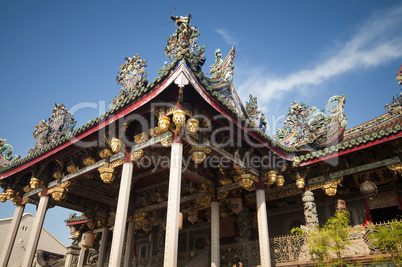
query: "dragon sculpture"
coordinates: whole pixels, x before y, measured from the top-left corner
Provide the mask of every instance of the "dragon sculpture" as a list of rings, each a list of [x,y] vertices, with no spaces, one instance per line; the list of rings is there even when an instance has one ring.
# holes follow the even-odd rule
[[[15,155],[11,155],[13,151],[12,145],[6,144],[6,140],[0,138],[0,168],[4,167],[14,162],[15,161],[20,159],[20,156]],[[3,154],[4,152],[4,156]]]
[[[171,16],[171,18],[175,23],[177,27],[175,33],[167,39],[167,44],[164,50],[166,56],[172,60],[185,56],[189,64],[194,68],[199,71],[205,62],[204,51],[205,53],[205,46],[200,47],[197,43],[200,33],[195,27],[191,27],[190,21],[191,19],[191,14],[188,16]]]
[[[343,110],[345,102],[345,95],[333,96],[328,101],[328,115],[326,115],[315,107],[310,108],[303,103],[297,104],[296,102],[292,102],[292,106],[289,110],[285,121],[283,121],[285,127],[277,130],[276,139],[284,145],[288,146],[297,147],[308,146],[314,148],[318,148],[332,143],[341,141],[343,137],[343,133],[347,123]]]

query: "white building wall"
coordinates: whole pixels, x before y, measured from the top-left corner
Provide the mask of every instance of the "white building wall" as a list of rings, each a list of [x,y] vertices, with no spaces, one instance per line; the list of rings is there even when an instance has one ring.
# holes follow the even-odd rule
[[[20,266],[22,263],[32,228],[34,218],[33,214],[25,213],[22,218],[12,252],[8,266]],[[64,255],[66,252],[66,247],[46,230],[43,227],[41,234],[38,245],[38,249],[44,250],[50,252]],[[2,251],[4,246],[5,245],[3,241],[6,237],[11,223],[12,218],[7,219],[0,219],[0,251]]]

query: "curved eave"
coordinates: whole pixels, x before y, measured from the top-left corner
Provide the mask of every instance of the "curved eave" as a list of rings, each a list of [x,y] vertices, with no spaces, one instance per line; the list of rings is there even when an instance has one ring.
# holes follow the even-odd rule
[[[39,155],[19,165],[11,166],[12,169],[6,170],[0,174],[0,180],[22,171],[32,166],[37,163],[49,158],[53,155],[69,147],[82,141],[87,137],[105,127],[131,113],[152,100],[167,88],[182,72],[182,63],[168,77],[153,90],[151,90],[148,94],[134,102],[122,108],[113,114],[111,114],[104,118],[94,119],[100,122],[86,130],[88,123],[66,136],[66,141],[62,140],[58,140],[55,144],[60,143],[59,145],[48,147],[39,151]],[[94,123],[91,120],[89,124]],[[44,152],[40,154],[43,150]]]
[[[82,141],[90,135],[115,122],[146,104],[156,97],[175,81],[177,85],[184,76],[188,81],[204,100],[244,131],[256,140],[279,156],[289,161],[294,161],[294,155],[281,150],[277,144],[273,144],[268,140],[262,138],[265,133],[250,130],[243,125],[241,119],[236,117],[225,109],[222,104],[208,94],[204,88],[204,86],[199,83],[192,70],[190,70],[184,60],[174,65],[164,73],[171,73],[165,78],[160,77],[158,80],[164,80],[153,89],[149,87],[147,94],[132,103],[129,103],[130,100],[135,100],[135,96],[126,100],[121,104],[127,104],[127,106],[121,108],[121,105],[99,117],[91,121],[59,140],[54,145],[47,146],[37,152],[32,156],[27,156],[29,159],[23,159],[21,164],[16,163],[11,166],[6,166],[4,172],[0,169],[0,180],[8,177],[25,170],[35,164],[51,157],[55,154],[72,146]]]
[[[226,110],[222,105],[222,104],[217,102],[214,98],[209,95],[204,88],[198,81],[191,70],[187,66],[181,62],[178,68],[183,74],[192,86],[208,104],[210,104],[213,108],[232,122],[252,137],[270,150],[277,154],[279,156],[289,161],[294,161],[294,155],[287,153],[279,148],[278,146],[272,144],[258,135],[257,132],[251,131],[240,122],[243,121],[239,118],[237,118]]]

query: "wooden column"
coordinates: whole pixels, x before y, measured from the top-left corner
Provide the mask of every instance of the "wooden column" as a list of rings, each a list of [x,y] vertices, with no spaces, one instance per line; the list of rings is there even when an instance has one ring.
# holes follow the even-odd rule
[[[217,201],[212,201],[211,204],[211,267],[219,267],[220,265],[220,232],[219,225],[220,227],[219,214],[219,202]]]
[[[180,139],[176,134],[174,137],[171,148],[170,172],[169,183],[169,187],[167,208],[166,225],[165,245],[164,260],[164,267],[168,267],[177,266],[178,241],[179,235],[179,223],[180,201],[181,181],[182,171],[182,167],[183,145]]]
[[[124,237],[126,225],[130,194],[132,177],[133,171],[133,163],[131,162],[130,153],[126,153],[125,162],[123,165],[122,174],[118,199],[114,228],[113,235],[112,243],[110,253],[110,257],[109,266],[120,266],[122,258],[123,247],[124,241]]]
[[[129,221],[128,224],[126,244],[125,256],[124,263],[124,267],[128,267],[131,266],[132,252],[134,237],[134,222]]]
[[[98,261],[97,266],[100,267],[104,266],[104,264],[107,258],[107,254],[108,250],[107,251],[108,246],[109,234],[109,229],[107,226],[107,219],[105,219],[105,227],[103,227],[102,231],[101,244],[100,248]]]
[[[43,225],[44,220],[48,205],[49,199],[48,195],[47,194],[48,189],[43,189],[38,206],[35,218],[32,226],[32,230],[29,241],[28,242],[26,251],[23,262],[22,267],[31,267],[33,262],[37,247],[41,232]]]
[[[256,196],[257,213],[258,227],[259,242],[260,254],[261,267],[271,267],[270,247],[269,244],[268,224],[267,219],[267,210],[266,205],[264,185],[260,176],[259,183],[257,183]]]
[[[4,245],[0,260],[0,266],[2,267],[6,267],[8,263],[18,230],[21,220],[25,206],[26,205],[17,205],[13,216],[11,224],[9,228],[7,236],[4,241]]]

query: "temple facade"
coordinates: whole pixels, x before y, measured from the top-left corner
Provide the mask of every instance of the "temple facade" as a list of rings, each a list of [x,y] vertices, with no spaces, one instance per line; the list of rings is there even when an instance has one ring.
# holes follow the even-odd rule
[[[402,166],[401,95],[394,97],[386,107],[385,114],[351,129],[346,129],[347,119],[344,113],[345,95],[329,98],[326,112],[302,103],[292,103],[283,125],[273,137],[267,135],[265,116],[258,108],[257,97],[251,95],[244,105],[233,85],[235,46],[222,58],[220,49],[215,52],[216,59],[207,76],[203,71],[205,46],[197,45],[199,31],[191,25],[191,16],[172,17],[176,25],[176,31],[168,38],[165,53],[171,62],[163,66],[152,83],[147,80],[146,61],[138,55],[125,58],[126,62],[120,67],[116,80],[122,87],[118,95],[112,100],[108,111],[78,128],[72,114],[61,104],[55,106],[49,119],[39,122],[33,133],[36,144],[23,159],[11,156],[12,148],[2,139],[0,168],[1,202],[12,201],[16,209],[0,260],[0,266],[7,266],[19,227],[25,205],[29,203],[37,205],[37,211],[22,266],[32,266],[46,212],[49,206],[59,206],[83,213],[66,219],[66,224],[70,227],[72,243],[64,260],[64,266],[232,266],[240,262],[245,266],[314,266],[304,235],[290,235],[290,230],[296,227],[308,230],[323,224],[339,209],[349,210],[355,233],[343,256],[353,261],[370,262],[374,255],[381,254],[365,237],[365,226],[396,218],[402,214],[402,191],[401,174]],[[402,77],[401,69],[396,75],[400,81]]]

